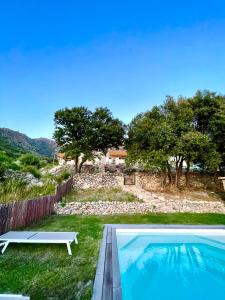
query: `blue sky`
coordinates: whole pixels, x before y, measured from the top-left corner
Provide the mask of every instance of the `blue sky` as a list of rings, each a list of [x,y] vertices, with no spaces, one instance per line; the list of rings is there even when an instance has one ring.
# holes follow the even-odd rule
[[[127,123],[139,112],[144,111],[162,103],[168,94],[176,97],[179,95],[192,96],[197,89],[207,89],[225,94],[225,1],[215,0],[182,1],[172,0],[125,1],[61,0],[0,0],[0,127],[6,127],[23,132],[32,137],[51,137],[54,129],[53,117],[56,110],[61,108],[83,105],[93,109],[98,106],[108,106],[115,116]]]

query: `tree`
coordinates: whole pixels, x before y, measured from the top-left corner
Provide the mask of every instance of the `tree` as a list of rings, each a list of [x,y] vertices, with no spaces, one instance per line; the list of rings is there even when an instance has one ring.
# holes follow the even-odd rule
[[[220,161],[220,158],[212,139],[206,134],[197,130],[195,119],[196,116],[192,105],[191,100],[181,97],[176,101],[168,95],[164,104],[158,107],[154,107],[151,111],[138,115],[130,124],[128,132],[128,140],[127,144],[128,152],[128,162],[132,163],[136,163],[148,169],[157,169],[164,173],[164,184],[165,182],[165,175],[168,175],[169,181],[177,187],[179,187],[180,178],[183,172],[184,162],[187,164],[186,177],[186,185],[189,185],[189,172],[191,163],[200,163],[205,170],[215,171]],[[172,176],[172,169],[175,169],[175,177]],[[208,155],[206,158],[206,152]]]
[[[220,101],[220,105],[217,111],[211,118],[209,126],[209,135],[211,136],[212,140],[216,146],[216,150],[220,153],[221,157],[221,159],[220,168],[225,167],[225,98],[224,98]]]
[[[123,144],[125,132],[125,126],[120,120],[113,117],[109,109],[101,107],[92,112],[86,108],[81,106],[82,107],[75,107],[71,109],[65,108],[56,112],[54,117],[55,127],[54,137],[57,143],[65,154],[75,160],[75,172],[81,172],[82,164],[86,161],[94,158],[96,150],[105,153],[109,147],[117,147]]]
[[[177,148],[180,154],[183,158],[186,163],[186,186],[189,187],[189,176],[191,163],[194,163],[200,165],[202,170],[210,172],[215,172],[217,168],[220,163],[220,156],[211,140],[207,135],[197,131],[193,130],[184,134],[181,139],[177,144]]]
[[[180,178],[182,174],[183,166],[185,159],[184,153],[181,150],[180,145],[182,141],[182,137],[187,133],[193,130],[193,112],[190,104],[187,99],[180,96],[176,102],[172,97],[168,96],[166,101],[162,107],[162,110],[166,121],[170,127],[173,134],[173,141],[170,147],[170,157],[173,157],[175,161],[175,178],[174,183],[176,187],[179,187]],[[170,173],[171,167],[171,158],[168,163],[169,167],[169,175],[172,179],[171,171]]]
[[[188,99],[191,105],[194,113],[194,125],[197,131],[198,131],[209,136],[212,141],[215,145],[217,151],[221,157],[220,166],[221,168],[225,166],[225,142],[224,144],[225,138],[225,96],[215,93],[205,90],[207,91],[197,91],[193,98]]]
[[[198,90],[194,96],[188,100],[190,104],[194,113],[194,123],[195,129],[204,134],[209,134],[209,130],[211,118],[213,117],[218,110],[220,105],[219,102],[220,96],[219,96],[215,93],[208,91],[207,90],[203,91]]]
[[[153,109],[139,116],[133,120],[129,128],[128,135],[129,142],[128,143],[128,160],[135,161],[148,168],[159,168],[163,173],[168,175],[170,182],[178,186],[182,170],[183,163],[185,159],[178,146],[181,143],[182,135],[192,129],[192,123],[193,113],[189,103],[188,103],[186,99],[180,97],[176,102],[172,97],[168,96],[164,104],[158,107],[153,107]],[[175,161],[175,170],[176,170],[174,183],[173,183],[171,169],[173,166],[171,159],[172,156]]]
[[[126,145],[128,150],[128,154],[127,163],[132,165],[136,164],[146,170],[156,169],[161,172],[163,176],[163,180],[162,185],[165,181],[165,177],[168,170],[169,172],[169,166],[168,162],[170,157],[170,149],[174,141],[174,135],[172,131],[170,126],[166,120],[161,108],[155,106],[152,110],[142,114],[137,115],[132,121],[129,126],[128,131],[128,139]]]

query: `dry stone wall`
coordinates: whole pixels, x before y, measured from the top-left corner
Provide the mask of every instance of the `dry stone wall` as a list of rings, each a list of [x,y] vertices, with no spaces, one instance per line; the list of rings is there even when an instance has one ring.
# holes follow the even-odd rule
[[[124,182],[124,177],[122,173],[102,173],[83,173],[74,175],[74,187],[78,189],[97,188],[108,187],[112,187],[123,186]],[[190,173],[190,190],[209,190],[217,192],[224,192],[221,180],[216,177],[204,175],[196,173]],[[163,178],[162,174],[155,172],[136,172],[135,177],[135,185],[139,188],[141,188],[147,191],[157,192],[163,190],[163,186],[162,184]],[[180,183],[181,187],[185,187],[185,174],[181,178]]]
[[[223,187],[221,181],[217,177],[209,176],[197,173],[190,173],[190,188],[188,189],[197,190],[209,190],[219,192],[223,192]],[[162,186],[163,177],[160,173],[154,172],[140,172],[136,173],[136,182],[138,186],[148,191],[159,191],[163,190],[163,184]],[[185,175],[182,175],[180,181],[180,185],[181,187],[185,187]],[[168,185],[168,180],[167,183]]]
[[[75,189],[82,189],[95,188],[112,187],[116,187],[120,186],[123,181],[123,176],[121,175],[102,173],[91,174],[87,173],[80,173],[82,174],[78,174],[74,175],[74,183],[73,185]]]

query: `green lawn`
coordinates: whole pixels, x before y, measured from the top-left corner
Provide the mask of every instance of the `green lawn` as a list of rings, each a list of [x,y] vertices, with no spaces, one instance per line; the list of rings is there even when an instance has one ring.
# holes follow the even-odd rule
[[[120,188],[115,187],[113,188],[101,188],[95,189],[91,188],[87,189],[82,189],[76,190],[72,192],[65,197],[63,198],[63,202],[88,202],[109,201],[130,202],[142,202],[141,200],[136,197],[132,194],[131,193],[122,191]]]
[[[27,294],[31,296],[31,300],[38,299],[42,300],[47,299],[91,299],[92,289],[99,248],[99,243],[102,236],[103,227],[105,223],[162,223],[169,224],[167,223],[198,224],[225,224],[225,215],[213,214],[150,214],[152,215],[112,216],[53,216],[37,224],[26,229],[26,230],[59,231],[79,231],[79,245],[72,245],[73,256],[68,256],[65,245],[10,245],[2,257],[0,254],[0,293],[6,292]]]

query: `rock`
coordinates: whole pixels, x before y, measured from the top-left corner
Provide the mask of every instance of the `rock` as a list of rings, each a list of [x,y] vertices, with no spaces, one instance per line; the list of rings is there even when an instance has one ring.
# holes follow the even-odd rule
[[[167,200],[165,201],[160,201],[150,202],[146,203],[134,202],[103,201],[95,202],[76,202],[68,203],[66,206],[62,207],[60,203],[55,205],[55,210],[58,214],[67,215],[65,214],[84,215],[106,215],[129,214],[144,214],[154,212],[168,213],[173,212],[182,212],[203,213],[207,212],[212,213],[225,213],[225,205],[221,202],[193,201],[175,201]]]
[[[30,186],[42,186],[45,184],[39,179],[34,177],[31,173],[23,172],[12,170],[6,170],[3,177],[5,179],[14,179],[22,181]]]
[[[83,173],[79,174],[75,174],[74,177],[74,188],[77,189],[99,188],[108,187],[119,187],[119,179],[122,179],[119,177],[122,177],[121,174],[116,175],[114,174],[100,173],[92,174],[86,173]]]

